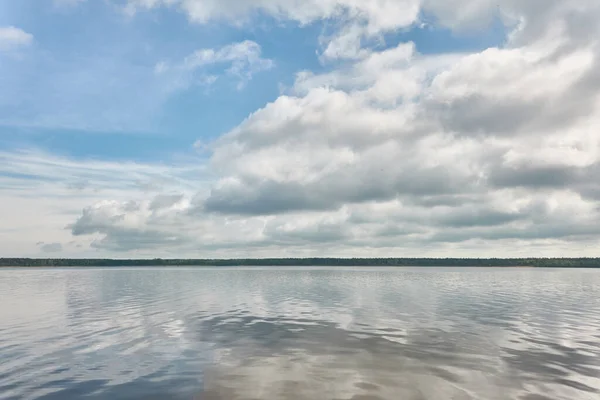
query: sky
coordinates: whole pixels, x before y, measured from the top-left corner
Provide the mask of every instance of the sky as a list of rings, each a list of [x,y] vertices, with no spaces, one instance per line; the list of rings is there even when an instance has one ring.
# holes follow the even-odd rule
[[[600,256],[600,2],[594,0],[87,0],[0,0],[0,257],[228,258],[251,257],[548,257]]]

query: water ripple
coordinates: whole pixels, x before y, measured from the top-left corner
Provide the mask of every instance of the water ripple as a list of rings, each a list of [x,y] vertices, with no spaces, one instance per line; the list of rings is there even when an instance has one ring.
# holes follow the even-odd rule
[[[474,399],[571,400],[600,398],[600,272],[594,270],[349,268],[242,268],[50,269],[0,270],[0,399],[9,399],[289,399],[373,400],[378,399]]]

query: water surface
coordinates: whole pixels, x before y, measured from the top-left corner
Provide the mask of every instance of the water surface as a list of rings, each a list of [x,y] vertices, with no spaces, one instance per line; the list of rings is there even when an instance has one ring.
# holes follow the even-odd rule
[[[512,268],[174,268],[0,269],[0,399],[310,399],[363,400],[472,399],[575,400],[600,398],[600,271]]]

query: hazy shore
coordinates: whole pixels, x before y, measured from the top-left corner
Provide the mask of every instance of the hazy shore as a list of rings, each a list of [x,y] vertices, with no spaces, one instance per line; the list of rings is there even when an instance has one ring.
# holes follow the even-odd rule
[[[65,259],[43,258],[0,258],[0,267],[140,267],[163,266],[204,266],[208,267],[229,266],[269,266],[292,267],[310,266],[371,267],[507,267],[518,268],[535,267],[558,268],[600,268],[600,258],[457,258],[277,258],[255,259],[163,259],[159,258],[151,259]]]

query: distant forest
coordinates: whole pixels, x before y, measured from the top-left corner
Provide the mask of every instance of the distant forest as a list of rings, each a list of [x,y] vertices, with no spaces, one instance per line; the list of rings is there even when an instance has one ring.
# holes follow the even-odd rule
[[[392,266],[441,267],[462,266],[479,267],[483,266],[500,267],[543,267],[600,268],[600,258],[495,258],[487,259],[465,258],[280,258],[258,259],[122,259],[85,259],[15,258],[0,258],[0,266],[7,267],[109,267],[123,266],[127,267],[144,266],[283,266]]]

